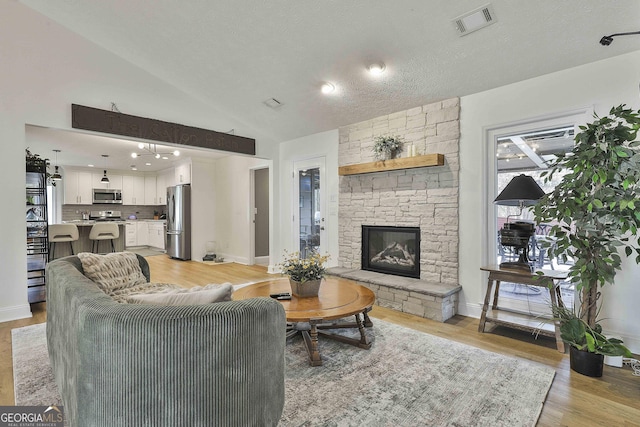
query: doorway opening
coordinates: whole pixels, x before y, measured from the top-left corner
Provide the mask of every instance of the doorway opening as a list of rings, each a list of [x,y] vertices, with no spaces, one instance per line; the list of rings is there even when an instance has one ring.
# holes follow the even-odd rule
[[[300,258],[307,258],[313,253],[323,253],[326,244],[324,240],[325,232],[325,209],[326,201],[324,195],[324,162],[324,158],[318,158],[295,163],[294,171],[296,207],[294,211],[294,225],[296,240],[295,246],[299,253]]]
[[[269,181],[269,168],[251,169],[251,171],[252,211],[252,219],[251,223],[253,248],[253,264],[268,265],[270,253],[269,252],[270,239],[269,226],[269,201],[270,197],[269,190],[270,186]]]

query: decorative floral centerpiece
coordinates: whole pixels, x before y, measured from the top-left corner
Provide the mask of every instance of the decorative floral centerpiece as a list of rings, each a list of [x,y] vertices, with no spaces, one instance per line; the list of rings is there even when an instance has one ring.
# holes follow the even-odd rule
[[[304,297],[317,296],[320,284],[326,273],[326,269],[324,265],[329,258],[327,255],[322,256],[316,252],[311,252],[310,256],[306,258],[300,258],[299,252],[289,253],[285,251],[284,261],[281,265],[282,274],[289,276],[289,280],[291,285],[293,295],[300,297]]]
[[[381,159],[383,160],[393,158],[397,153],[401,152],[402,148],[403,141],[400,137],[396,136],[377,136],[374,141],[373,151],[376,159]]]

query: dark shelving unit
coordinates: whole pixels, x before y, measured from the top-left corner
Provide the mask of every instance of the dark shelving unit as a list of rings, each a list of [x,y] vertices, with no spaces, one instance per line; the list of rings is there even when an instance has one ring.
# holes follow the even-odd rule
[[[28,302],[33,303],[45,301],[46,297],[45,269],[49,254],[48,229],[46,160],[29,160],[26,167],[26,222],[27,254],[27,272]]]

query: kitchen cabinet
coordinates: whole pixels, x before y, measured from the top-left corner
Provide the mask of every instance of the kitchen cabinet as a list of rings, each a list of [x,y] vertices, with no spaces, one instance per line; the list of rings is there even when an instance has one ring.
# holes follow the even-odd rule
[[[137,246],[137,228],[136,223],[132,222],[127,222],[125,225],[125,247],[130,247]]]
[[[176,185],[176,182],[175,169],[173,168],[165,170],[161,173],[165,176],[164,177],[166,187],[171,187]],[[166,193],[165,196],[166,198]]]
[[[122,191],[123,205],[141,205],[145,204],[145,177],[143,176],[124,175],[122,178]]]
[[[165,238],[164,223],[156,221],[147,221],[142,220],[136,221],[127,222],[125,226],[125,243],[126,247],[141,246],[149,246],[164,250],[165,248]]]
[[[166,205],[166,197],[167,187],[174,186],[175,184],[175,169],[172,168],[159,172],[156,178],[156,195],[157,205]]]
[[[144,179],[145,196],[144,203],[146,205],[157,205],[157,199],[156,176],[145,176]]]
[[[148,222],[148,245],[152,247],[164,250],[165,248],[165,239],[164,224],[160,222]]]
[[[65,170],[64,178],[62,181],[64,184],[64,204],[80,204],[87,205],[92,204],[92,199],[93,195],[92,188],[92,173],[84,171]]]
[[[175,169],[175,185],[183,184],[187,184],[191,183],[191,167],[190,163],[185,163],[178,165]]]
[[[163,174],[159,174],[156,178],[156,199],[157,205],[165,205],[166,203],[166,190],[165,177]]]
[[[122,190],[123,184],[123,179],[122,175],[118,175],[109,173],[106,174],[110,182],[106,183],[100,182],[104,175],[103,173],[92,173],[92,188],[96,188],[101,189],[101,188]]]
[[[149,245],[149,223],[145,221],[138,221],[136,224],[136,246],[145,246]]]

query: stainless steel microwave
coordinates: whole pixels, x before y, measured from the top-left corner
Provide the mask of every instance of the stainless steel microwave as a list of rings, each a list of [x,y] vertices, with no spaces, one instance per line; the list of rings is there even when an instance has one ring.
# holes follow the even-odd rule
[[[118,189],[97,189],[93,188],[93,204],[122,204],[122,191]]]

